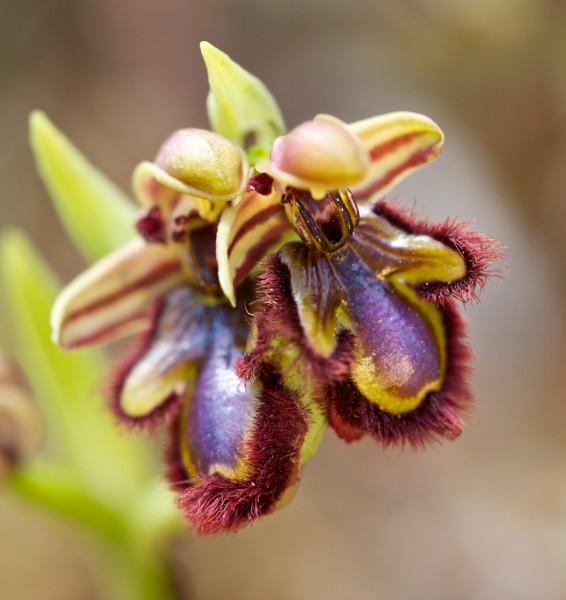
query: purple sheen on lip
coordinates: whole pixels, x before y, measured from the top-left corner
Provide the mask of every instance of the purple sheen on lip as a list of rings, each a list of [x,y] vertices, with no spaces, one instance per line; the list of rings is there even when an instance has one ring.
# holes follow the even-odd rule
[[[368,434],[386,446],[407,443],[415,448],[421,448],[438,439],[455,439],[461,433],[464,418],[469,412],[473,398],[467,381],[471,371],[470,363],[471,352],[466,340],[466,321],[460,316],[453,302],[444,306],[442,310],[447,345],[446,352],[446,373],[441,390],[429,393],[417,408],[410,412],[398,415],[389,413],[376,404],[367,401],[350,380],[333,386],[329,391],[329,421],[331,426],[340,437],[349,443],[355,441]]]
[[[191,465],[186,465],[195,469],[199,475],[210,475],[218,465],[228,469],[236,468],[247,431],[251,425],[256,401],[254,397],[234,372],[233,368],[236,360],[242,355],[242,351],[236,346],[233,333],[228,322],[228,317],[224,308],[216,308],[210,329],[210,339],[214,341],[210,346],[208,355],[203,362],[187,412],[187,419],[185,441]]]
[[[340,258],[334,262],[337,274],[342,282],[347,304],[347,312],[360,343],[363,355],[371,358],[379,380],[380,386],[393,392],[402,399],[416,396],[431,384],[439,380],[442,370],[439,346],[433,329],[427,320],[409,300],[398,293],[388,283],[376,279],[372,272],[356,258],[348,249]]]
[[[289,488],[297,484],[300,472],[300,452],[308,430],[307,414],[295,395],[285,388],[278,373],[266,365],[259,377],[262,390],[258,395],[248,439],[243,449],[245,470],[239,471],[233,475],[220,473],[191,477],[179,455],[179,422],[173,422],[172,435],[167,450],[168,471],[167,476],[172,488],[179,492],[178,503],[182,516],[198,535],[234,532],[274,510]]]

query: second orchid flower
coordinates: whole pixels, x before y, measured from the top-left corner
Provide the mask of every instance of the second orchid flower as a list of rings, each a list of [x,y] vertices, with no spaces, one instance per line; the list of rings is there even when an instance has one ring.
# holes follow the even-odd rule
[[[298,483],[304,463],[315,453],[328,423],[347,442],[369,435],[386,445],[395,442],[419,445],[437,438],[456,438],[472,398],[465,379],[470,366],[463,321],[455,304],[475,298],[489,276],[491,264],[502,252],[492,240],[450,220],[435,226],[382,199],[391,186],[438,155],[444,135],[433,121],[417,113],[397,112],[347,124],[334,117],[319,115],[287,132],[278,105],[262,83],[208,43],[201,44],[209,76],[210,92],[207,104],[213,131],[184,128],[168,138],[152,162],[143,162],[134,172],[133,189],[143,211],[136,222],[140,237],[93,266],[68,286],[54,307],[52,323],[55,342],[68,349],[109,341],[142,329],[136,349],[115,367],[108,386],[112,410],[128,425],[151,429],[168,420],[167,476],[178,497],[183,516],[198,533],[234,531],[285,503]],[[50,126],[41,118],[36,124],[38,161],[43,161],[41,135],[49,136]]]

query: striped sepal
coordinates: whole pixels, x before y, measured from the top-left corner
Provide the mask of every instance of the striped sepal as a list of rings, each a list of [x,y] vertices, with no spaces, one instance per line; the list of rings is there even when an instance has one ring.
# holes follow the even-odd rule
[[[355,199],[361,201],[379,198],[385,194],[391,187],[413,171],[427,163],[440,153],[444,138],[443,133],[433,121],[424,115],[408,112],[395,112],[367,119],[350,124],[350,128],[358,135],[370,156],[371,164],[369,171],[362,181],[351,188]]]
[[[220,283],[223,291],[232,304],[236,305],[235,287],[252,271],[259,261],[267,255],[276,251],[285,243],[295,237],[278,195],[274,193],[266,196],[253,192],[244,195],[243,199],[237,204],[224,210],[218,227],[217,242],[217,257]]]
[[[141,240],[136,239],[99,262],[76,278],[59,296],[54,306],[51,317],[53,340],[65,349],[111,341],[135,331],[144,319],[145,312],[150,302],[184,279],[179,259],[179,255],[175,247],[153,244],[147,245]]]

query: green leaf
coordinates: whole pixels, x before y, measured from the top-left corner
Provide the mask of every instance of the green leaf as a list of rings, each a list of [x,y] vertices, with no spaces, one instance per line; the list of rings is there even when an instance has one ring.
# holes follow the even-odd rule
[[[12,353],[22,368],[31,386],[33,395],[46,422],[47,438],[50,444],[54,444],[61,465],[72,470],[92,492],[107,500],[114,497],[117,501],[140,487],[152,462],[141,440],[125,435],[118,430],[102,399],[96,397],[106,365],[103,355],[93,351],[74,354],[64,354],[50,339],[49,314],[59,286],[53,274],[33,248],[23,233],[10,230],[0,237],[0,277],[3,293],[3,301],[12,339]]]
[[[87,160],[41,111],[33,111],[30,116],[30,140],[38,169],[66,231],[81,253],[90,261],[97,260],[132,238],[135,233],[134,224],[136,216],[136,210],[133,204],[116,186],[91,164]]]
[[[252,164],[258,157],[263,159],[267,150],[275,138],[285,133],[286,129],[280,110],[272,94],[260,80],[233,61],[224,53],[207,42],[201,42],[201,50],[207,68],[210,90],[207,100],[207,110],[211,125],[216,132],[234,141],[246,150]]]

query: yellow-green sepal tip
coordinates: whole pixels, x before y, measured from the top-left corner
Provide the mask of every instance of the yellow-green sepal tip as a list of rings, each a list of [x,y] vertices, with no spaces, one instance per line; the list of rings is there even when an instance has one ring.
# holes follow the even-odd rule
[[[260,80],[237,64],[226,54],[207,42],[202,41],[200,46],[207,70],[210,88],[207,100],[207,110],[210,122],[214,131],[232,140],[245,149],[250,151],[250,162],[258,155],[263,155],[257,148],[269,148],[274,140],[286,131],[285,124],[279,107],[272,94]]]

